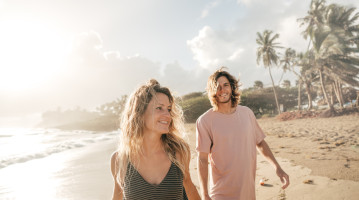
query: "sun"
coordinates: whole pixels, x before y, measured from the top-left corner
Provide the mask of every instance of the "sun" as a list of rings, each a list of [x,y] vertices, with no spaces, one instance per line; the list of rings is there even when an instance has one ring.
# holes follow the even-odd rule
[[[37,89],[42,87],[48,83],[61,69],[66,53],[66,43],[63,38],[54,26],[50,26],[44,23],[27,20],[10,20],[0,21],[0,73],[0,91],[19,92],[31,89]]]

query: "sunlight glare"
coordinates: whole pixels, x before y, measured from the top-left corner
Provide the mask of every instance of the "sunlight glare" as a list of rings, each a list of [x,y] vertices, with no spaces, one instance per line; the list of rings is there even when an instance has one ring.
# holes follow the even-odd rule
[[[0,21],[0,27],[2,31],[0,31],[0,53],[1,57],[0,64],[0,90],[11,91],[22,91],[41,87],[54,77],[61,69],[61,66],[64,62],[64,58],[66,54],[66,43],[59,33],[46,24],[22,20],[9,20],[5,21]]]

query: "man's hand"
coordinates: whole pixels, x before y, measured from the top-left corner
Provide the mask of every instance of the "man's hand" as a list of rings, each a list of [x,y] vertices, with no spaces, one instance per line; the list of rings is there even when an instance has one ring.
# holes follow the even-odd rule
[[[203,196],[203,200],[212,200],[208,194],[204,195]]]
[[[257,144],[257,149],[260,153],[260,154],[264,156],[269,163],[274,167],[277,175],[280,179],[283,184],[282,188],[284,189],[288,187],[289,183],[289,177],[282,169],[276,160],[268,145],[265,141],[266,140],[262,140],[261,142]]]
[[[283,184],[282,187],[282,189],[286,189],[290,183],[289,178],[289,176],[279,167],[278,169],[277,167],[276,173],[277,175],[280,179]]]

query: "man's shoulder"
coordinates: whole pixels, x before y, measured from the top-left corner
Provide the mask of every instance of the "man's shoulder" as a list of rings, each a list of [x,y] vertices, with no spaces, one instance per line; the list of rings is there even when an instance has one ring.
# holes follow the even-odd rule
[[[242,112],[252,112],[252,111],[249,107],[240,105],[237,106],[237,111]]]
[[[213,112],[213,108],[211,108],[208,110],[200,116],[197,120],[197,122],[201,122],[206,121],[210,119],[214,111]]]
[[[240,116],[247,117],[249,116],[252,120],[254,118],[255,120],[255,116],[253,112],[249,107],[238,105],[237,109],[237,113],[238,112],[242,114],[246,114],[244,115],[242,115]]]

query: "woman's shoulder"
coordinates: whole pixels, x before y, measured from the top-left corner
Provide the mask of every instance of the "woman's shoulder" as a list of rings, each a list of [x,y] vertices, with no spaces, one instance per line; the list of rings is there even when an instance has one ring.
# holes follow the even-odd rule
[[[111,163],[116,162],[118,159],[118,151],[116,151],[112,153],[111,158]]]

